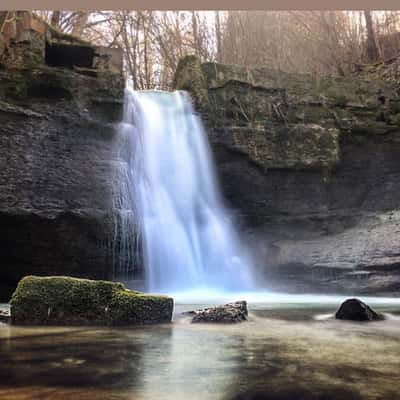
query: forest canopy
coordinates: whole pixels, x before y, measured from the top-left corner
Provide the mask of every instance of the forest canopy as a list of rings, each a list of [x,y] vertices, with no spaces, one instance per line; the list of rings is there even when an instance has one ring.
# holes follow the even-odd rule
[[[263,66],[288,72],[309,73],[318,76],[329,74],[348,75],[359,65],[390,59],[397,56],[400,43],[400,11],[394,11],[36,11],[37,14],[58,30],[80,37],[99,45],[122,48],[124,56],[124,70],[127,78],[131,79],[135,89],[170,89],[179,59],[188,54],[196,54],[203,61],[213,61],[243,65],[251,67]],[[8,18],[12,18],[12,12],[2,12],[0,16],[0,28]]]

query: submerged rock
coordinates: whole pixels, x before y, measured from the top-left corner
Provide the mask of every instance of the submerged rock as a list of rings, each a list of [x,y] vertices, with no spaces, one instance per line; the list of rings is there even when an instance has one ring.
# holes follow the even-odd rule
[[[173,308],[173,299],[165,296],[155,295],[150,295],[126,289],[122,283],[81,279],[69,277],[47,277],[27,276],[20,281],[11,299],[11,322],[15,324],[54,325],[120,325],[162,323],[171,321]]]
[[[356,298],[351,298],[353,299],[348,299],[342,303],[335,315],[335,319],[340,319],[358,321],[368,321],[379,320],[383,319],[383,317],[370,308],[367,304]]]
[[[246,301],[239,301],[230,303],[220,306],[202,309],[192,312],[190,312],[195,314],[192,319],[192,323],[208,322],[225,323],[234,323],[241,322],[247,320],[248,313]]]

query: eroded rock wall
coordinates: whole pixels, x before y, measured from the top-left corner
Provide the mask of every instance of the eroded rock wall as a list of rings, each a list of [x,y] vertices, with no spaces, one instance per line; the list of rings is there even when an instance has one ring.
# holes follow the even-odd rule
[[[263,68],[254,69],[210,63],[202,64],[193,56],[182,60],[175,79],[177,89],[189,90],[207,126],[224,194],[246,232],[249,243],[255,250],[258,276],[272,287],[290,291],[359,292],[395,294],[400,287],[400,253],[398,245],[400,234],[400,102],[396,85],[378,79],[340,78],[329,77],[317,79],[307,75],[288,74]]]
[[[89,77],[64,68],[54,68],[43,65],[35,68],[23,69],[6,69],[0,71],[0,221],[1,266],[0,271],[0,300],[8,300],[19,279],[27,274],[50,275],[60,274],[94,278],[108,278],[112,273],[112,239],[113,235],[112,182],[115,159],[114,152],[115,124],[121,120],[123,86],[122,77],[115,75],[114,80],[107,76]]]

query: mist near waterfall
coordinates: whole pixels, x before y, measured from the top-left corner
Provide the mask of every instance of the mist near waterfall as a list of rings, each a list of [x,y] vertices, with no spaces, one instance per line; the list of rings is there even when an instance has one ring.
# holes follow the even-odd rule
[[[134,252],[133,241],[137,238],[144,269],[144,281],[147,290],[161,292],[198,291],[247,291],[253,289],[252,269],[250,257],[243,248],[230,213],[224,205],[214,170],[214,164],[206,133],[199,118],[195,113],[189,97],[183,92],[135,91],[127,89],[125,97],[124,117],[119,129],[119,134],[123,139],[122,150],[127,152],[127,160],[119,186],[120,190],[118,200],[123,210],[133,210],[120,217],[120,240],[122,252]],[[134,255],[126,255],[121,258],[135,267]]]

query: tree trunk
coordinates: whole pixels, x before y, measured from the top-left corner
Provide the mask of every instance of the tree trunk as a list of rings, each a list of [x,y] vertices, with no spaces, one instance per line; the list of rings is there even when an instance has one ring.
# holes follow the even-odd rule
[[[374,62],[378,60],[379,56],[379,50],[376,41],[375,33],[374,31],[371,13],[370,11],[364,10],[364,15],[366,23],[367,34],[367,38],[366,49],[368,60],[370,62]]]
[[[219,11],[215,11],[215,30],[216,38],[217,50],[217,54],[216,58],[218,62],[222,62],[223,57],[222,52],[222,40],[221,27]]]
[[[195,12],[196,11],[192,11],[192,22],[193,40],[193,45],[196,55],[200,56],[200,48],[199,39],[197,22],[197,18]]]
[[[148,23],[147,18],[143,18],[143,28],[142,26],[143,34],[143,40],[144,44],[143,48],[144,64],[144,71],[145,85],[142,89],[152,89],[150,79],[150,75],[149,70],[150,72],[151,68],[149,57],[148,40],[148,36],[147,23]]]
[[[73,25],[72,31],[72,35],[77,36],[81,36],[88,20],[89,14],[88,12],[79,12],[75,22]]]
[[[60,11],[53,11],[51,17],[51,26],[56,27],[54,28],[59,28],[60,18]]]

